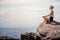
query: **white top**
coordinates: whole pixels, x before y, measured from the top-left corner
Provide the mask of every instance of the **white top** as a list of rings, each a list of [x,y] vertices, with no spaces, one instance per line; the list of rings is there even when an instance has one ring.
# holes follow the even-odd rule
[[[53,10],[51,10],[50,15],[50,17],[54,17],[54,13]]]

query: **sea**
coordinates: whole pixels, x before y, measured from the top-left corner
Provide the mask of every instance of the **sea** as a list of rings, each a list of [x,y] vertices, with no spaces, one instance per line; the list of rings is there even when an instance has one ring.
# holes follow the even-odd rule
[[[22,33],[31,32],[36,32],[36,28],[32,27],[29,28],[25,27],[23,28],[0,28],[0,36],[9,36],[13,38],[20,38],[20,37]]]

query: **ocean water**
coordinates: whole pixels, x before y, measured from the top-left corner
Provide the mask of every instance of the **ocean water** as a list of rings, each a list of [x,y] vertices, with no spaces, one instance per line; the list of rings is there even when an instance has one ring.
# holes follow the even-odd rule
[[[32,32],[36,32],[36,28],[0,28],[0,36],[9,36],[15,38],[20,38],[21,33]]]

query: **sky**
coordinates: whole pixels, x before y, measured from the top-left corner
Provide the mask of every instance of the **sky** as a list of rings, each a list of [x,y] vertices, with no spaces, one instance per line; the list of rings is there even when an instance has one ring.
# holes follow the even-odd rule
[[[54,16],[54,20],[58,21],[59,23],[60,21],[59,17],[60,19],[60,0],[0,0],[0,28],[14,28],[27,27],[37,27],[43,20],[42,16],[49,14],[49,10],[50,12],[49,7],[51,5],[55,6],[54,7],[54,11],[55,15]]]

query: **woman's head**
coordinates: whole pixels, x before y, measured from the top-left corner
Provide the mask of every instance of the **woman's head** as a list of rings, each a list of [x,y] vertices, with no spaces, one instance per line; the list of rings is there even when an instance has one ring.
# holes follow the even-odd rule
[[[50,10],[54,9],[54,6],[53,5],[50,5],[49,9],[52,9]]]

